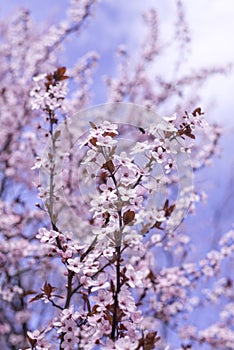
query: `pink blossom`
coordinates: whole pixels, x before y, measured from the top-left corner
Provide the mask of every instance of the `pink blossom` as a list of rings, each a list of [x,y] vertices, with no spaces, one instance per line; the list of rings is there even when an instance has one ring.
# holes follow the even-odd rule
[[[103,146],[104,147],[108,146],[109,147],[114,145],[118,142],[115,140],[110,136],[106,135],[107,136],[99,135],[98,135],[96,144],[99,146]]]
[[[40,243],[45,243],[54,244],[57,237],[58,237],[59,233],[55,231],[52,230],[48,231],[48,230],[44,228],[40,228],[37,235],[35,236],[42,242]]]
[[[93,258],[94,257],[89,256],[84,262],[83,273],[88,276],[91,276],[98,271],[99,266],[99,262],[98,261],[94,261]]]
[[[127,165],[128,166],[124,166],[120,167],[118,174],[121,179],[124,185],[125,183],[132,184],[134,182],[136,182],[137,176],[137,169],[135,169],[131,166]]]
[[[43,332],[38,331],[40,330],[36,330],[32,332],[30,331],[27,332],[28,336],[32,339],[38,340],[42,339],[44,335],[43,336]]]
[[[127,265],[127,269],[125,274],[128,279],[128,283],[130,287],[134,288],[135,287],[143,287],[142,278],[143,278],[143,274],[140,270],[136,271],[135,270],[132,265]]]
[[[75,337],[73,332],[68,332],[64,335],[64,339],[62,343],[62,346],[64,350],[73,350],[75,345],[77,342],[77,338]]]
[[[105,290],[99,290],[97,296],[93,296],[92,299],[98,306],[97,310],[100,312],[105,310],[105,308],[107,305],[111,305],[113,303],[112,296],[110,292],[106,292]]]
[[[133,298],[127,288],[127,287],[124,286],[121,290],[119,294],[119,307],[127,313],[127,314],[135,311],[136,310],[136,306]]]
[[[100,273],[95,281],[94,279],[92,284],[93,286],[91,290],[93,291],[91,292],[94,292],[101,289],[108,289],[110,285],[110,283],[108,281],[108,275],[105,273]]]
[[[167,156],[163,148],[163,147],[160,146],[158,147],[152,151],[152,155],[157,162],[158,163],[160,164],[166,161],[166,158]]]
[[[124,187],[122,186],[118,188],[118,190],[121,196],[122,201],[128,201],[136,197],[136,190],[134,189],[128,188],[130,187]]]
[[[68,259],[67,260],[67,264],[68,262],[67,268],[72,271],[78,274],[81,270],[83,266],[83,264],[81,263],[79,258],[73,258],[75,259],[70,258]]]
[[[135,350],[137,347],[138,343],[136,342],[132,342],[130,338],[128,337],[130,336],[126,336],[123,338],[118,339],[116,343],[115,342],[115,346],[116,350]]]

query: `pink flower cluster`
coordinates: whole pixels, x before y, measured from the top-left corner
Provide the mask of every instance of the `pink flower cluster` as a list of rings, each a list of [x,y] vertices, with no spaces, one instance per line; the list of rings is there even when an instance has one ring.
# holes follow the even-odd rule
[[[46,90],[45,82],[44,84],[46,75],[42,73],[42,75],[35,77],[34,78],[35,84],[33,89],[31,90],[30,95],[32,99],[32,109],[33,109],[45,111],[51,110],[49,111],[55,111],[55,110],[63,107],[63,101],[67,93],[67,86],[66,82],[62,81],[63,82],[57,82],[56,85],[51,85]]]
[[[233,350],[233,263],[234,230],[221,235],[217,246],[201,253],[194,242],[189,226],[180,225],[189,207],[188,215],[195,212],[195,204],[207,197],[200,189],[193,189],[189,170],[197,170],[208,164],[215,153],[221,132],[219,126],[207,126],[200,106],[191,113],[181,112],[185,106],[194,106],[198,88],[207,77],[225,69],[207,69],[169,80],[160,72],[153,74],[149,66],[162,52],[164,47],[159,40],[157,11],[152,9],[143,17],[149,30],[141,50],[132,59],[127,47],[119,49],[119,76],[106,78],[109,101],[133,102],[112,104],[110,110],[104,106],[86,111],[92,100],[91,88],[93,71],[100,56],[92,50],[86,53],[68,70],[62,65],[63,57],[60,53],[67,37],[73,33],[80,34],[86,19],[90,18],[97,0],[71,0],[65,20],[41,30],[27,10],[20,11],[10,20],[0,20],[1,47],[0,132],[0,348],[30,350],[90,350],[103,349],[107,350],[200,349]],[[181,33],[186,34],[182,2],[177,0],[178,16],[177,29],[184,28]],[[155,106],[161,110],[176,110],[175,115],[159,118],[154,112]],[[196,232],[200,242],[208,239],[204,232]],[[89,130],[84,132],[84,125],[92,119]],[[118,115],[118,105],[123,113]],[[116,120],[121,115],[124,121]],[[33,170],[40,173],[39,179]]]

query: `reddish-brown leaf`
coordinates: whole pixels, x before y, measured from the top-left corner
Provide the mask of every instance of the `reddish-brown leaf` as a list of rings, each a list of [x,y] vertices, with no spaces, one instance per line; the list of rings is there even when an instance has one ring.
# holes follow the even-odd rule
[[[36,339],[32,339],[31,337],[27,335],[27,338],[33,350],[36,345],[37,341]]]
[[[125,225],[126,225],[133,221],[135,217],[135,212],[129,209],[123,214],[123,221]]]
[[[115,168],[113,161],[111,159],[109,160],[105,163],[103,164],[102,168],[106,169],[107,170],[112,174],[114,172]]]
[[[201,111],[201,107],[197,107],[192,113],[193,116],[195,116],[198,114],[199,115],[203,115],[205,114]]]
[[[54,79],[56,82],[64,80],[68,78],[68,76],[64,75],[66,71],[66,67],[61,67],[59,68],[55,71],[53,75]]]
[[[30,303],[34,301],[42,299],[44,297],[44,293],[39,293],[41,294],[37,294],[36,296],[29,300],[29,304]]]
[[[104,132],[103,134],[104,138],[105,136],[109,136],[113,138],[114,136],[115,138],[116,134],[112,132]]]
[[[49,283],[45,282],[42,290],[47,297],[50,298],[52,293],[56,288],[54,287]]]
[[[173,204],[169,206],[169,203],[168,198],[165,202],[163,209],[165,211],[165,215],[166,217],[170,216],[172,212],[173,212],[175,208],[175,204]]]
[[[161,227],[162,222],[160,221],[156,221],[151,228],[156,228],[162,230],[164,229]]]
[[[161,338],[157,336],[157,332],[151,332],[147,334],[144,340],[144,342],[143,349],[146,350],[153,350],[155,347],[156,341],[157,343],[160,339]]]
[[[110,215],[109,212],[105,211],[107,212],[105,212],[102,214],[103,218],[104,220],[105,218],[104,226],[105,226],[109,223],[110,219]]]
[[[25,290],[23,294],[24,296],[24,297],[29,295],[34,294],[37,292],[33,290]]]
[[[89,140],[90,142],[93,146],[96,146],[97,140],[97,138],[93,137]]]
[[[89,121],[90,126],[94,129],[96,130],[97,128],[95,124],[93,122]]]

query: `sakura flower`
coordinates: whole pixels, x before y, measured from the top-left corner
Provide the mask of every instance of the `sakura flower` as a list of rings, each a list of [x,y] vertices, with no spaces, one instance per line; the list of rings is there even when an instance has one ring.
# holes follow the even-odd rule
[[[43,332],[38,331],[40,330],[36,330],[32,332],[30,331],[28,331],[27,334],[31,340],[32,339],[38,340],[43,338],[44,336]]]
[[[119,193],[121,196],[121,200],[123,201],[127,201],[136,197],[136,191],[137,190],[126,187],[120,186],[118,189]]]
[[[109,191],[114,191],[116,194],[116,190],[115,185],[112,179],[110,178],[108,178],[106,183],[105,184],[101,184],[99,187],[99,189],[103,192],[108,190]]]
[[[94,280],[90,277],[86,275],[82,275],[80,278],[80,282],[84,288],[88,289],[93,286],[94,282]]]
[[[112,138],[112,137],[108,135],[104,136],[103,135],[99,135],[97,138],[96,144],[99,146],[108,147],[110,147],[116,144],[118,142]]]
[[[114,251],[115,253],[115,248],[113,247],[108,247],[104,249],[103,252],[102,251],[104,257],[108,259],[113,257]]]
[[[127,154],[125,152],[121,152],[120,155],[116,154],[114,155],[114,159],[117,166],[121,165],[122,166],[128,166],[126,167],[131,168],[135,167],[134,163],[133,162],[133,158],[129,158]]]
[[[143,198],[143,196],[140,196],[130,199],[130,202],[129,200],[132,209],[136,210],[142,208]]]
[[[175,169],[175,161],[173,159],[169,158],[168,160],[167,158],[167,162],[166,165],[164,166],[165,170],[165,173],[168,174],[174,169]]]
[[[138,345],[138,342],[134,341],[133,343],[129,336],[126,336],[123,338],[118,339],[115,343],[115,346],[116,350],[136,350]]]
[[[126,286],[122,287],[120,292],[119,295],[119,307],[127,313],[130,313],[135,311],[136,309],[135,301],[134,300]]]
[[[137,178],[137,171],[130,166],[123,166],[119,168],[118,175],[123,183],[127,183],[130,184],[136,182]]]
[[[102,321],[102,315],[103,317],[102,313],[95,313],[95,314],[88,316],[88,321],[89,325],[96,329],[100,327],[99,326]]]
[[[68,308],[66,308],[61,312],[60,316],[61,322],[59,323],[60,325],[65,323],[67,319],[74,318],[72,319],[77,320],[80,316],[79,312],[75,311],[74,310],[74,305],[72,305]]]
[[[69,332],[64,335],[64,339],[62,343],[62,346],[63,350],[73,350],[76,343],[77,343],[78,339],[79,338],[75,337],[73,332]]]
[[[95,162],[97,157],[97,154],[95,150],[93,149],[89,149],[86,154],[81,164],[90,164],[91,162]],[[83,143],[82,144],[83,146]]]
[[[109,203],[110,201],[110,203],[117,200],[118,198],[116,192],[117,191],[111,191],[107,190],[105,191],[104,191],[101,193],[100,200],[104,202],[105,204],[105,202]]]
[[[158,147],[152,151],[152,155],[156,161],[156,162],[160,164],[164,162],[165,160],[166,162],[166,158],[167,156],[165,150],[164,151],[163,147],[160,146]]]
[[[111,340],[108,338],[107,337],[106,342],[102,349],[105,350],[116,350],[115,343]]]
[[[138,287],[143,287],[142,279],[143,277],[143,273],[140,271],[135,271],[135,270],[131,264],[127,265],[127,269],[125,274],[128,279],[128,282],[129,286],[133,288]]]
[[[78,90],[65,101],[67,90],[65,67],[33,78],[33,89],[29,92],[30,79],[38,70],[52,68],[61,60],[57,56],[70,35],[79,34],[98,0],[69,0],[70,6],[66,20],[43,29],[34,29],[28,11],[19,11],[13,20],[3,20],[0,25],[1,39],[1,86],[0,91],[1,109],[0,212],[0,322],[0,348],[26,348],[25,326],[36,324],[42,328],[28,334],[29,348],[40,350],[71,349],[140,350],[153,347],[156,340],[155,330],[162,330],[165,324],[177,331],[168,335],[175,342],[174,347],[206,347],[218,349],[233,349],[233,332],[228,327],[233,325],[233,281],[230,261],[234,251],[234,231],[223,237],[217,250],[209,252],[202,261],[190,265],[182,262],[195,260],[195,245],[192,251],[189,245],[190,232],[174,234],[180,212],[202,196],[192,195],[193,189],[185,190],[183,170],[175,176],[173,156],[183,152],[182,164],[185,169],[190,167],[187,157],[192,145],[181,142],[184,135],[194,138],[196,129],[204,124],[199,108],[175,123],[176,115],[161,118],[153,113],[155,106],[160,109],[169,101],[180,109],[178,91],[186,98],[184,92],[194,85],[196,90],[209,70],[183,75],[177,82],[167,81],[159,74],[152,76],[148,63],[159,56],[162,45],[158,41],[158,20],[156,10],[151,10],[146,17],[149,35],[137,62],[131,64],[127,49],[121,50],[120,77],[106,79],[111,99],[147,104],[152,110],[138,114],[136,104],[118,104],[105,108],[92,109],[87,112],[82,109],[89,104],[92,69],[97,58],[96,53],[86,53],[68,73],[72,78],[72,88]],[[221,323],[199,333],[187,329],[186,345],[179,338],[179,325],[196,321],[190,313],[197,307],[204,307],[209,302],[221,302]],[[207,130],[210,146],[194,147],[194,168],[206,165],[215,150],[220,132],[217,128]],[[29,172],[34,154],[44,154],[43,158],[37,157],[33,169],[41,170],[39,195],[44,201],[45,207],[38,206],[38,214],[31,210],[31,183],[34,175]],[[182,1],[176,1],[178,19],[183,30],[184,22]],[[34,241],[34,233],[42,222],[46,225],[55,222],[60,231],[40,228]],[[101,120],[104,114],[111,119],[126,118],[124,125]],[[90,130],[80,137],[91,113],[93,114]],[[176,187],[184,193],[172,204],[177,191]],[[213,277],[209,282],[207,291],[201,290],[208,279],[203,277]],[[226,278],[216,284],[217,271]],[[164,338],[156,348],[165,349]],[[40,308],[41,299],[50,304]],[[67,117],[83,110],[74,119]],[[54,287],[46,281],[47,277],[53,280]],[[77,150],[76,139],[83,149]],[[72,235],[65,233],[67,229],[73,231]],[[141,126],[132,128],[131,122]],[[32,300],[30,293],[38,293]],[[228,201],[224,211],[228,214]],[[223,308],[227,298],[230,302]],[[29,102],[34,112],[29,111]],[[25,132],[32,133],[27,138]],[[45,153],[42,147],[47,144]]]
[[[33,94],[32,93],[32,97],[34,95],[35,96],[32,100],[31,102],[32,110],[38,110],[42,108],[44,102],[45,94],[37,90],[34,90]]]
[[[33,81],[37,82],[41,81],[45,81],[44,80],[46,76],[46,75],[44,72],[43,74],[39,74],[39,75],[33,77]]]
[[[177,117],[177,114],[175,113],[171,116],[166,116],[162,117],[165,121],[170,123],[171,122],[175,121]]]
[[[54,95],[52,96],[58,100],[58,99],[62,99],[66,96],[67,92],[67,84],[64,82],[59,82],[55,85],[50,85],[48,92],[49,94]]]
[[[151,134],[157,137],[159,137],[160,131],[166,131],[174,133],[175,132],[176,134],[177,130],[173,123],[172,123],[164,121],[165,122],[155,124],[151,126],[150,125],[149,131]]]
[[[60,257],[61,255],[61,258],[62,262],[66,262],[67,260],[71,258],[74,252],[74,248],[73,250],[72,247],[67,248],[65,251],[64,251],[60,249],[57,249],[57,252]]]
[[[117,125],[104,121],[101,125],[91,128],[88,133],[85,134],[85,137],[82,137],[82,139],[80,143],[80,149],[84,146],[89,144],[89,145],[96,153],[96,145],[105,147],[114,145],[117,142],[112,138],[118,134],[117,127]]]
[[[133,230],[130,231],[132,232],[126,232],[124,236],[124,243],[132,247],[133,246],[137,246],[139,247],[142,240],[142,236],[140,234]]]
[[[166,220],[165,213],[165,211],[163,210],[158,210],[155,217],[156,220],[154,221],[157,221],[162,222]]]
[[[46,75],[42,75],[38,77],[34,77],[35,85],[33,88],[30,92],[32,109],[50,110],[53,111],[57,109],[58,108],[62,107],[62,101],[66,95],[67,93],[67,87],[66,82],[62,81],[58,81],[53,83],[54,84],[50,84],[48,90],[46,88],[45,83]]]
[[[109,207],[109,203],[107,199],[104,203],[102,198],[99,197],[97,198],[92,199],[90,203],[91,207],[90,211],[93,212],[97,212],[96,214],[96,216],[98,212],[104,213]],[[107,193],[109,194],[105,197],[107,198],[111,198],[111,193]],[[114,196],[116,196],[115,193]]]
[[[40,228],[39,231],[39,233],[35,237],[41,241],[41,243],[45,243],[54,244],[56,240],[57,236],[58,238],[59,233],[53,230],[48,231],[48,230],[44,228]]]
[[[42,339],[38,341],[37,346],[37,350],[55,350],[55,349],[54,345],[49,343],[49,341],[45,339]]]
[[[135,311],[130,314],[132,322],[135,324],[139,324],[143,319],[143,316],[141,311],[139,310],[137,310]]]
[[[110,122],[106,120],[102,122],[103,123],[98,126],[98,129],[100,129],[102,133],[112,133],[116,135],[118,134],[118,124],[110,123]]]
[[[124,320],[123,323],[123,325],[126,330],[125,336],[128,336],[131,340],[133,342],[137,341],[138,335],[139,335],[139,331],[137,329],[137,325],[132,322],[129,322],[129,320]],[[131,315],[130,317],[131,321],[132,321]]]
[[[92,296],[92,300],[98,305],[99,305],[99,311],[101,310],[108,305],[111,305],[113,302],[113,297],[111,293],[105,290],[99,290],[97,296]]]
[[[73,318],[68,318],[70,319],[66,319],[61,323],[56,323],[55,321],[54,325],[60,326],[59,327],[57,331],[57,333],[66,333],[73,332],[76,328],[76,323]]]
[[[67,261],[68,265],[67,266],[68,269],[78,274],[80,271],[83,265],[80,261],[80,258],[73,258],[75,259],[69,258]]]
[[[91,276],[98,271],[99,266],[99,262],[98,261],[94,261],[92,257],[89,256],[84,262],[83,273],[88,276]]]
[[[102,241],[103,240],[107,238],[105,237],[109,237],[108,236],[112,231],[112,227],[111,230],[109,226],[105,226],[107,227],[101,227],[101,228],[99,227],[95,229],[95,227],[92,231],[94,235],[95,235],[98,240],[98,241]],[[103,216],[100,221],[103,226],[104,223]]]
[[[57,98],[50,96],[47,92],[44,96],[42,103],[43,104],[39,107],[42,109],[48,109],[52,111],[54,111],[60,107],[61,107],[61,103]]]
[[[42,159],[40,157],[36,157],[36,161],[34,165],[31,169],[33,170],[36,169],[40,169],[42,166]]]
[[[132,155],[146,152],[147,151],[151,148],[151,146],[148,141],[147,139],[146,141],[142,142],[137,142],[134,147],[132,147],[130,154]]]
[[[105,289],[109,288],[110,284],[107,280],[107,275],[106,273],[102,273],[100,274],[99,274],[96,280],[93,280],[93,287],[91,288],[92,292],[94,292],[101,289]]]

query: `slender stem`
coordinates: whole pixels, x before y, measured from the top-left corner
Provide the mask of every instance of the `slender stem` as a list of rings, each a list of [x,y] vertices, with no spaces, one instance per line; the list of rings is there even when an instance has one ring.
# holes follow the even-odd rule
[[[67,289],[67,293],[66,300],[64,308],[69,308],[71,297],[73,293],[72,288],[72,281],[74,276],[74,272],[70,270],[68,270],[68,274]]]
[[[116,287],[114,295],[114,305],[112,323],[111,339],[113,340],[118,339],[118,322],[119,322],[118,318],[119,308],[118,296],[121,288],[121,278],[120,274],[121,258],[121,247],[123,228],[122,214],[122,210],[121,207],[118,211],[119,226],[119,230],[120,231],[115,234],[115,242],[116,246],[115,250],[116,258]],[[121,201],[121,196],[119,192],[118,185],[117,181],[115,177],[115,173],[110,170],[109,171],[110,177],[112,178],[117,194],[119,200]],[[110,158],[111,159],[107,153],[104,147],[102,147],[101,150],[104,157],[107,162]]]
[[[116,248],[117,259],[116,264],[116,289],[114,297],[114,307],[112,323],[111,339],[114,340],[115,340],[116,334],[117,332],[117,339],[118,337],[118,314],[119,306],[118,299],[118,295],[120,291],[121,286],[120,281],[120,270],[121,252],[121,248],[122,247],[118,246]]]
[[[75,274],[73,271],[68,270],[67,288],[67,292],[66,299],[65,303],[64,308],[65,309],[69,308],[72,295],[73,295],[72,286],[72,284],[73,278]],[[64,340],[64,337],[65,333],[64,332],[61,334],[60,345],[59,349],[61,350],[63,349],[62,344]]]
[[[48,299],[54,307],[59,308],[57,309],[63,310],[63,308],[59,305],[55,303],[52,299],[48,298]]]
[[[50,161],[51,165],[50,174],[49,193],[49,209],[48,209],[50,217],[52,224],[56,224],[54,223],[53,206],[53,200],[54,182],[54,176],[55,158],[55,143],[54,134],[53,123],[54,125],[53,116],[50,110],[49,114],[50,122],[50,129],[49,131],[51,136],[52,148],[51,156]]]

